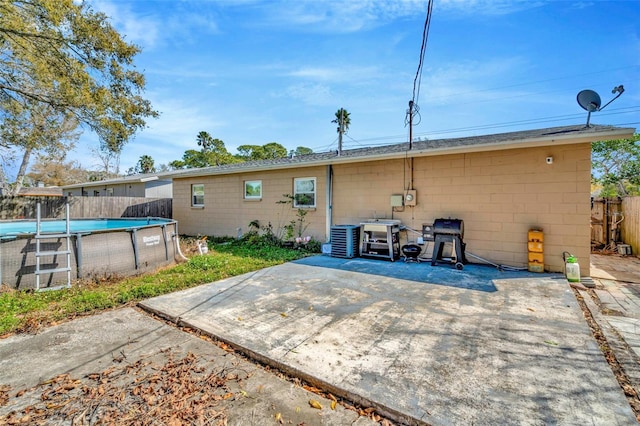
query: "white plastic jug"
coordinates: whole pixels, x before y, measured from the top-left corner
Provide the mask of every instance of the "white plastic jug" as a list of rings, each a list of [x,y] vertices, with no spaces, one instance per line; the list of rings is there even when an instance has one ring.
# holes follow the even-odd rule
[[[566,260],[565,268],[567,280],[570,282],[580,282],[580,268],[576,258],[570,255]]]

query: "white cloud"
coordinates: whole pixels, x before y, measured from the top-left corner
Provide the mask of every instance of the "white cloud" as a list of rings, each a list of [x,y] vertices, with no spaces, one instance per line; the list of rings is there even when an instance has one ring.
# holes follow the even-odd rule
[[[385,1],[371,0],[333,1],[307,1],[268,2],[263,4],[261,10],[264,16],[260,25],[274,26],[279,28],[296,27],[305,31],[312,32],[347,33],[378,26],[400,17],[410,16],[417,13],[422,14],[426,12],[426,2],[417,0],[389,0]]]
[[[335,103],[335,95],[329,86],[321,84],[309,83],[302,83],[288,86],[283,92],[272,92],[272,97],[287,97],[301,101],[309,105],[329,105]]]
[[[434,4],[434,14],[437,9],[457,13],[463,15],[485,15],[494,16],[505,15],[539,7],[543,5],[549,1],[531,0],[440,0]]]
[[[331,67],[301,67],[287,73],[286,76],[318,81],[345,82],[358,82],[375,78],[379,76],[378,68],[373,66],[367,67],[362,67],[346,65],[338,65]]]
[[[450,63],[436,68],[428,68],[424,70],[421,87],[421,98],[423,103],[429,102],[441,105],[448,104],[457,104],[472,102],[476,102],[503,96],[507,93],[513,93],[513,89],[502,87],[508,76],[523,74],[523,68],[526,68],[526,61],[518,57],[481,61],[467,61]],[[492,85],[497,89],[491,89]]]
[[[139,134],[138,138],[144,137],[145,139],[158,140],[163,144],[181,150],[194,148],[195,138],[198,132],[205,130],[213,134],[217,129],[226,125],[226,123],[213,117],[215,116],[206,113],[207,108],[202,104],[172,99],[152,99],[152,103],[157,110],[161,111],[161,115],[158,119],[154,119],[149,120],[147,128]]]
[[[140,45],[143,49],[148,50],[158,48],[167,41],[171,40],[177,44],[194,42],[204,34],[214,34],[219,32],[217,21],[207,8],[192,6],[188,9],[181,8],[178,2],[170,14],[161,14],[148,11],[153,9],[148,7],[142,12],[135,10],[134,3],[130,3],[105,0],[93,0],[92,5],[95,9],[104,13],[109,16],[115,28],[124,36],[127,41]]]
[[[160,34],[161,22],[155,17],[151,15],[142,16],[134,12],[130,4],[110,1],[97,0],[92,2],[92,5],[95,9],[104,13],[110,17],[112,24],[127,41],[140,45],[144,48],[148,49],[154,47],[158,41]]]

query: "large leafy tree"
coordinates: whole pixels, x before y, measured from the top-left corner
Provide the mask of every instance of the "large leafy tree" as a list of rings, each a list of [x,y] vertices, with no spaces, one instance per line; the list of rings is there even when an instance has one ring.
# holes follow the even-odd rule
[[[64,152],[59,153],[42,153],[37,155],[33,164],[31,165],[30,170],[26,177],[33,182],[41,182],[48,186],[60,186],[84,182],[90,179],[90,172],[85,169],[75,160],[67,160]]]
[[[3,119],[0,123],[0,139],[4,147],[21,153],[21,159],[15,183],[9,193],[18,194],[23,184],[23,179],[26,174],[29,163],[33,154],[38,153],[45,153],[54,154],[65,153],[73,147],[78,137],[76,130],[78,123],[74,116],[67,112],[59,111],[47,104],[39,103],[25,106],[17,102],[7,102],[5,106]]]
[[[289,155],[296,156],[312,154],[313,152],[314,151],[310,148],[301,146],[298,146],[296,149],[291,151]]]
[[[182,160],[176,160],[169,163],[169,166],[175,169],[199,168],[203,167],[216,166],[233,163],[238,161],[233,155],[228,152],[223,141],[212,137],[207,131],[200,131],[196,137],[197,144],[202,148],[199,150],[187,150],[183,155]]]
[[[212,137],[207,131],[200,131],[197,136],[197,143],[201,148],[201,152],[205,158],[206,163],[211,166],[217,166],[236,162],[231,154],[227,150],[223,141]]]
[[[287,157],[288,153],[287,148],[276,142],[271,142],[264,145],[242,145],[237,148],[239,153],[238,157],[244,161],[255,160],[277,159]]]
[[[201,151],[190,149],[192,150],[186,150],[183,155],[181,160],[175,160],[170,162],[169,166],[174,169],[181,169],[200,168],[209,166],[206,160]]]
[[[140,96],[145,86],[144,75],[136,70],[133,61],[140,50],[137,46],[125,42],[103,14],[92,10],[87,2],[71,0],[22,0],[16,1],[0,0],[0,120],[6,128],[19,126],[18,121],[23,120],[21,125],[25,128],[33,124],[37,111],[48,110],[47,117],[72,117],[98,135],[102,149],[118,154],[126,142],[139,130],[145,127],[147,118],[157,116],[149,102]],[[3,145],[23,150],[25,143],[15,139],[3,139]],[[43,132],[36,129],[33,136]]]
[[[640,195],[640,134],[635,134],[632,138],[628,139],[613,140],[596,142],[592,144],[592,182],[602,187],[602,196],[615,196]]]

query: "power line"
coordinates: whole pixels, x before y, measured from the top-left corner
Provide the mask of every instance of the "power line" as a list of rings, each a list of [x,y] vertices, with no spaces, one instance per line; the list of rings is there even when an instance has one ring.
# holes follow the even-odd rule
[[[429,0],[427,14],[423,30],[422,40],[419,61],[418,68],[414,79],[412,101],[413,105],[417,105],[419,97],[421,79],[428,38],[432,13],[433,1]]]
[[[501,123],[495,123],[491,124],[430,131],[421,133],[416,136],[427,136],[431,135],[456,133],[505,128],[520,126],[528,124],[561,122],[562,121],[575,121],[584,117],[584,113],[571,114],[522,120],[517,120]],[[393,135],[362,139],[357,140],[350,136],[348,138],[360,147],[367,147],[389,145],[389,144],[406,142],[406,134],[401,135]],[[617,108],[598,114],[598,116],[612,116],[640,112],[640,105]],[[612,126],[627,126],[640,124],[640,122],[627,122],[623,123],[613,123]],[[330,147],[335,145],[335,141],[328,146]]]
[[[411,149],[413,137],[412,133],[414,125],[414,115],[418,115],[418,124],[421,120],[421,116],[419,114],[418,100],[419,96],[422,73],[428,38],[431,20],[433,3],[432,0],[429,0],[427,10],[427,14],[423,30],[422,40],[418,68],[414,79],[412,99],[409,102],[409,106],[405,118],[405,126],[408,126],[408,130],[409,134],[408,138],[409,142],[409,149]]]
[[[429,100],[435,100],[478,93],[488,92],[502,89],[532,85],[536,84],[569,79],[575,80],[578,77],[600,74],[635,68],[640,68],[637,64],[636,65],[628,66],[580,74],[547,79],[541,80],[537,80],[526,82],[494,87],[463,92],[451,94],[445,96],[433,97]],[[549,93],[561,90],[553,90],[555,91],[541,92],[544,93]],[[535,93],[541,93],[540,91]]]
[[[419,134],[421,135],[452,133],[456,133],[466,131],[485,130],[495,128],[500,128],[517,126],[526,124],[543,123],[547,123],[578,119],[584,117],[584,113],[576,113],[578,114],[573,114],[522,120],[512,121],[503,123],[499,123],[484,125],[464,127],[452,129],[440,130],[425,132]],[[609,116],[629,113],[640,112],[640,111],[640,107],[633,107],[629,108],[620,108],[604,113],[598,114],[598,116]],[[628,110],[630,111],[614,112],[620,110]],[[639,108],[639,109],[630,109],[632,108]]]

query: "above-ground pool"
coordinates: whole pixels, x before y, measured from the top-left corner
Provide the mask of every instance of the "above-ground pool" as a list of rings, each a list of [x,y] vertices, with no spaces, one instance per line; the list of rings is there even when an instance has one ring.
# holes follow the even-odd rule
[[[128,218],[124,219],[73,219],[69,221],[71,279],[111,276],[127,276],[173,263],[179,252],[177,236],[177,222],[169,219],[149,218]],[[40,247],[39,276],[39,288],[44,289],[58,286],[67,281],[67,271],[60,271],[67,267],[66,244],[66,228],[67,224],[65,220],[41,220],[40,225],[40,236],[36,234],[36,220],[17,220],[15,221],[0,221],[0,277],[1,283],[16,289],[36,288],[37,239]]]

